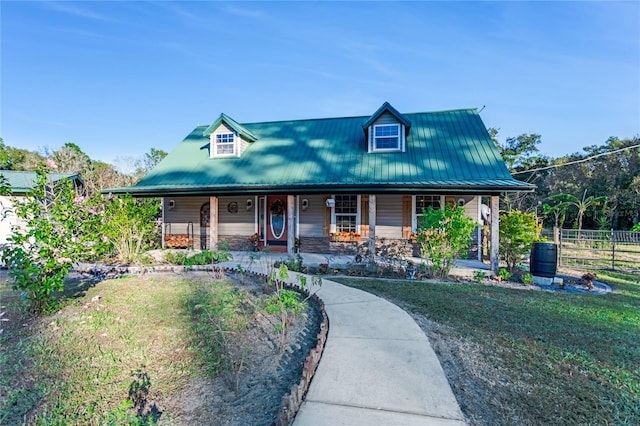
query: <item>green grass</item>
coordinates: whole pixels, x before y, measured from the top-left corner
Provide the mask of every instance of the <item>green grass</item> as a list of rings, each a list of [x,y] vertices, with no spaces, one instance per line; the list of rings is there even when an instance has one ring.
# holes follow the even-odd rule
[[[136,424],[154,424],[157,417],[144,402],[178,393],[195,376],[204,372],[215,375],[230,367],[224,350],[218,332],[231,332],[239,330],[246,324],[248,313],[241,308],[247,294],[236,290],[225,282],[193,281],[178,279],[144,279],[129,277],[89,285],[82,283],[68,286],[63,309],[54,315],[37,318],[30,317],[24,308],[17,293],[0,284],[0,305],[9,321],[1,322],[0,350],[0,424],[63,424],[67,425]]]
[[[486,410],[493,410],[501,424],[640,424],[640,277],[627,274],[598,271],[599,280],[609,282],[617,288],[613,294],[602,296],[515,290],[501,287],[466,284],[429,284],[421,282],[345,279],[339,281],[401,303],[407,309],[448,327],[453,339],[466,342],[480,352],[474,353],[488,369],[494,369],[506,378],[485,388]],[[471,413],[471,418],[480,418],[482,413]]]

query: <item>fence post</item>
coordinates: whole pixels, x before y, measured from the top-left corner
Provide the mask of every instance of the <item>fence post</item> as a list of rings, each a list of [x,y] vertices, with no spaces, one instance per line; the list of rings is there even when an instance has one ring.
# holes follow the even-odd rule
[[[612,251],[612,270],[615,270],[615,241],[614,232],[613,228],[611,228],[610,235],[611,235]]]
[[[556,233],[559,235],[558,240],[558,262],[559,266],[563,266],[562,261],[562,250],[563,232],[562,228],[560,228],[554,227],[554,241],[555,239]]]

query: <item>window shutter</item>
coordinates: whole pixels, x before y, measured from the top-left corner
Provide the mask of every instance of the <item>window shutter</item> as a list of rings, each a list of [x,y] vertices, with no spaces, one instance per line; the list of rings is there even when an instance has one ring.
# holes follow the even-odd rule
[[[412,197],[409,195],[404,195],[402,201],[402,238],[409,239],[412,233]]]
[[[369,236],[369,197],[366,195],[361,195],[361,220],[360,231],[361,237],[366,238]]]

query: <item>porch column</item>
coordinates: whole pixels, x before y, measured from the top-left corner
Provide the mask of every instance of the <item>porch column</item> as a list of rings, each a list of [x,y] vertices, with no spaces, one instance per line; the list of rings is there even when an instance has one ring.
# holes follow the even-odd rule
[[[476,196],[477,204],[477,217],[476,219],[478,224],[477,229],[477,236],[476,234],[477,242],[477,253],[478,251],[477,260],[482,263],[482,222],[481,208],[482,204],[482,196]]]
[[[295,206],[296,196],[292,195],[287,195],[287,252],[290,256],[294,256],[295,246]]]
[[[162,215],[161,222],[161,248],[165,248],[166,225],[165,222],[165,197],[161,197],[161,211]]]
[[[370,194],[369,199],[369,251],[371,255],[371,261],[375,261],[376,253],[376,241],[375,243],[376,235],[376,214],[377,210],[376,203],[376,194]]]
[[[218,235],[218,209],[219,201],[217,196],[211,196],[209,201],[210,205],[209,236],[209,247],[211,251],[217,251]]]
[[[490,259],[491,271],[495,274],[497,274],[499,269],[499,196],[491,196],[491,248]]]

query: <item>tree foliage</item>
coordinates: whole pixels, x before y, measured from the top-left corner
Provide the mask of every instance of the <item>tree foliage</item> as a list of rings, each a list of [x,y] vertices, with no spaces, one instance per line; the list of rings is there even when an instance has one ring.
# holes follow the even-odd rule
[[[562,213],[554,207],[561,201],[551,197],[560,194],[568,194],[580,200],[586,192],[595,198],[607,196],[607,203],[601,202],[595,208],[590,208],[583,212],[576,208],[571,208],[566,211],[566,224],[578,228],[600,228],[629,229],[635,224],[640,222],[640,165],[639,138],[619,139],[611,136],[604,144],[585,147],[583,153],[572,153],[554,159],[539,155],[537,146],[541,140],[541,136],[536,134],[523,134],[515,138],[507,138],[503,144],[498,141],[498,130],[490,128],[489,133],[513,176],[517,179],[535,184],[538,189],[532,193],[511,193],[501,199],[503,210],[517,209],[526,212],[539,212],[540,206],[544,209],[549,226],[561,221]]]
[[[129,194],[114,198],[108,202],[105,208],[106,220],[103,227],[103,232],[107,240],[113,247],[118,258],[125,262],[137,262],[143,252],[154,245],[158,230],[158,225],[156,220],[160,210],[160,205],[157,199],[135,199]]]
[[[499,241],[499,250],[500,256],[505,262],[509,271],[514,272],[517,265],[527,253],[531,251],[532,244],[539,240],[539,236],[541,228],[534,213],[525,213],[518,210],[513,210],[500,216]]]
[[[430,205],[418,219],[417,241],[420,245],[421,256],[430,259],[434,276],[445,277],[449,272],[454,262],[462,252],[467,250],[472,240],[471,234],[475,226],[474,220],[464,216],[464,207],[446,205],[445,209],[433,209]]]
[[[10,281],[16,289],[22,290],[33,312],[46,312],[55,309],[56,303],[53,294],[63,289],[64,280],[72,266],[76,262],[99,256],[104,248],[100,236],[101,216],[99,212],[99,199],[83,197],[68,178],[54,183],[47,175],[47,168],[43,165],[36,170],[37,178],[33,189],[22,199],[16,199],[14,203],[15,214],[20,223],[14,227],[1,256],[4,263],[8,266]]]

